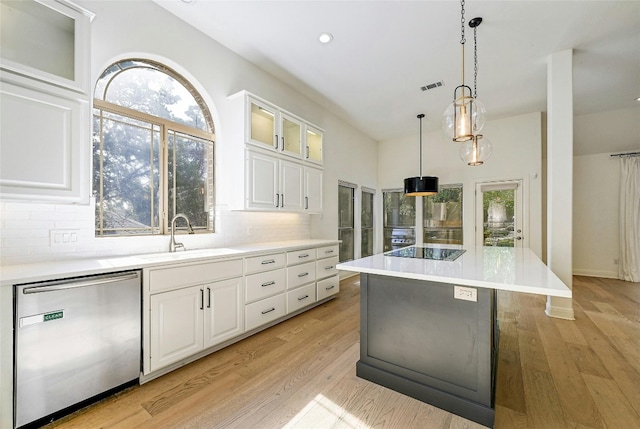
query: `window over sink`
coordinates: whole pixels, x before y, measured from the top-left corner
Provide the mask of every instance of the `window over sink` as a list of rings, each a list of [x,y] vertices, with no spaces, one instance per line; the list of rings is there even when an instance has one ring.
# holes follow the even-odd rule
[[[164,234],[169,232],[171,219],[180,212],[187,216],[196,232],[213,232],[214,220],[214,126],[211,114],[198,91],[184,77],[165,65],[150,60],[130,59],[117,62],[108,67],[97,81],[94,96],[93,129],[93,191],[96,201],[95,222],[96,236],[118,236]],[[187,228],[181,224],[178,229]]]

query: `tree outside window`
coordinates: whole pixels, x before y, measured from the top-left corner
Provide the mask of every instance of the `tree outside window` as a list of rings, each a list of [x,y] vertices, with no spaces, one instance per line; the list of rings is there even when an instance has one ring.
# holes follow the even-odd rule
[[[200,95],[183,77],[164,65],[146,60],[125,60],[117,63],[106,69],[96,84],[94,104],[93,165],[93,188],[96,201],[96,236],[164,234],[168,232],[170,220],[177,213],[186,214],[196,230],[213,232],[214,218],[214,137],[211,116]]]

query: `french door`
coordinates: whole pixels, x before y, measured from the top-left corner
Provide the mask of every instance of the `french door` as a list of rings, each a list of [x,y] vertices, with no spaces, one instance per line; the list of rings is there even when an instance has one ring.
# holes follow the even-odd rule
[[[527,235],[525,229],[523,203],[523,186],[522,179],[496,182],[484,182],[476,184],[476,244],[485,246],[506,247],[527,247],[526,241]]]

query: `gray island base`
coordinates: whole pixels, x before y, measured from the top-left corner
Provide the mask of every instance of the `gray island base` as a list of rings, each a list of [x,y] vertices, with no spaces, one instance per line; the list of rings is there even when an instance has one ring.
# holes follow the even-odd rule
[[[454,284],[361,273],[361,342],[360,359],[355,366],[357,376],[486,426],[493,427],[495,411],[494,406],[498,332],[496,321],[496,290],[487,288],[477,288],[477,301],[472,301],[454,298]]]

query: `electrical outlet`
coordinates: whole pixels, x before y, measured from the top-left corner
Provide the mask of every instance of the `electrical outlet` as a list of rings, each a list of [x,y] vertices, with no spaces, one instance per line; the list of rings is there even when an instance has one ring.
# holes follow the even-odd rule
[[[60,229],[56,230],[50,230],[50,247],[58,246],[75,245],[78,243],[79,230],[75,229]]]
[[[477,289],[468,287],[458,286],[454,286],[454,298],[456,299],[477,302]]]

